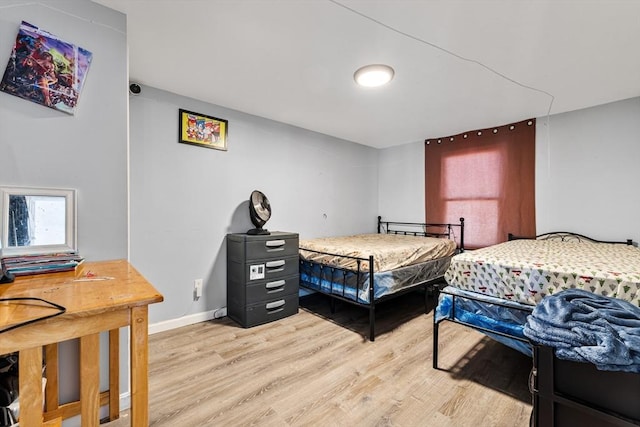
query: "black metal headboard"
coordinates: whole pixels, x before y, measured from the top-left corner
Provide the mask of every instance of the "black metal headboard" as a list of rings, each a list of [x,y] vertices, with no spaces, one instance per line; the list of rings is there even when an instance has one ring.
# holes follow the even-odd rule
[[[517,236],[511,233],[508,234],[508,240],[530,239],[543,240],[555,240],[565,242],[583,242],[585,241],[595,243],[624,244],[631,245],[633,244],[632,238],[625,241],[607,241],[595,239],[581,234],[569,232],[550,232],[531,237]]]
[[[464,217],[459,218],[460,223],[456,224],[444,223],[422,223],[408,222],[382,221],[382,217],[378,215],[378,224],[377,229],[378,233],[409,235],[429,237],[448,238],[454,240],[459,236],[459,250],[464,251]],[[459,235],[454,231],[459,227]]]

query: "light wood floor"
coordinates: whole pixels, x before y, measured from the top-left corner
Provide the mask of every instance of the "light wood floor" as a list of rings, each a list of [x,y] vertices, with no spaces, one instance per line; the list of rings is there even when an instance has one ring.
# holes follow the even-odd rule
[[[440,370],[432,369],[432,307],[425,315],[423,294],[411,293],[379,306],[377,317],[378,336],[373,344],[364,337],[368,330],[366,310],[339,302],[334,318],[337,324],[326,318],[331,316],[326,296],[314,295],[303,298],[299,314],[276,322],[244,330],[228,318],[193,325],[152,335],[150,339],[150,425],[155,426],[455,426],[528,426],[531,409],[527,380],[531,365],[529,358],[461,325],[445,322],[440,327]],[[130,421],[126,411],[119,420],[106,424],[111,427],[128,426]]]

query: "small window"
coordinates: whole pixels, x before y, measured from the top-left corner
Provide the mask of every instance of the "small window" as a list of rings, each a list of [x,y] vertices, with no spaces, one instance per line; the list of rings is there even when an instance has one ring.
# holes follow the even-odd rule
[[[76,236],[76,211],[75,190],[65,189],[30,188],[10,187],[0,187],[0,204],[2,216],[2,227],[0,231],[0,249],[3,256],[8,256],[55,253],[60,252],[73,252],[77,251]]]

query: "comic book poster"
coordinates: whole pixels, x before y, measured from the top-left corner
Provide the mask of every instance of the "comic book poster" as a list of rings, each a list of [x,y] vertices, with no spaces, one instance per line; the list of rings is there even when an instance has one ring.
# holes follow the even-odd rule
[[[227,120],[185,110],[179,108],[179,142],[189,144],[221,150],[227,150],[227,134],[228,122]]]
[[[39,104],[70,114],[74,114],[78,99],[92,59],[92,53],[71,43],[62,40],[55,36],[28,23],[23,21],[20,26],[16,40],[6,69],[0,85],[0,91],[8,93]]]

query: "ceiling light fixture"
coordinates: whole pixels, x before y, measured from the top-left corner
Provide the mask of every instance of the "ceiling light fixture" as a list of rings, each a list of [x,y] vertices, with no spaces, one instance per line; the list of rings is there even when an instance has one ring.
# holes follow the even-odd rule
[[[391,81],[394,76],[394,70],[389,66],[381,64],[374,64],[361,67],[354,74],[355,81],[360,85],[366,87],[374,87],[381,86]]]

